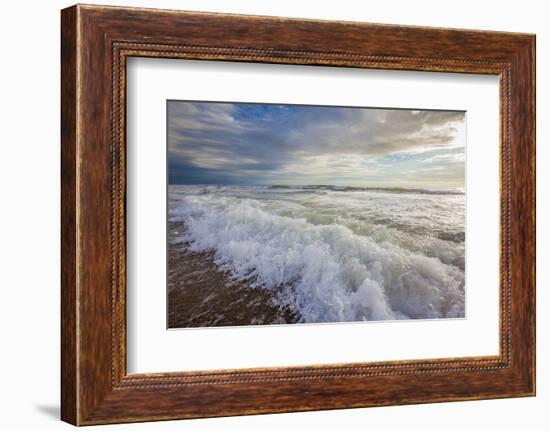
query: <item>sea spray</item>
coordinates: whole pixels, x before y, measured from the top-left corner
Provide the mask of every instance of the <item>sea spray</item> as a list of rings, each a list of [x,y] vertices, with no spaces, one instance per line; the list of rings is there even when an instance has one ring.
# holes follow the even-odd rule
[[[286,188],[207,186],[170,186],[170,220],[184,223],[185,231],[178,240],[187,243],[192,251],[213,251],[218,269],[227,273],[235,280],[246,281],[252,288],[271,289],[280,303],[296,310],[302,322],[324,322],[432,318],[455,318],[464,316],[464,195],[414,192],[369,190],[337,191],[324,188]]]

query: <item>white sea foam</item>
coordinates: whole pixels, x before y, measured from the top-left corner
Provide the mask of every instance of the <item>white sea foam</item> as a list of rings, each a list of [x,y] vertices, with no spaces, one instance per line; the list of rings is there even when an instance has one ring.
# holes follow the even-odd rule
[[[303,322],[324,322],[421,318],[464,317],[464,196],[375,191],[356,191],[273,189],[262,187],[207,187],[177,186],[170,189],[170,220],[185,223],[185,234],[178,240],[189,243],[193,251],[213,251],[219,269],[227,272],[236,280],[244,281],[256,288],[271,289],[280,302],[295,309]]]

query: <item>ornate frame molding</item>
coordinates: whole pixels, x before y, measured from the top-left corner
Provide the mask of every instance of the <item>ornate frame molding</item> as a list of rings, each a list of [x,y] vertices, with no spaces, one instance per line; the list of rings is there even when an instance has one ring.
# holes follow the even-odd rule
[[[534,35],[359,24],[78,5],[62,11],[62,419],[74,424],[89,424],[398,404],[533,395],[535,374],[534,277],[535,234],[534,141]],[[500,76],[501,130],[501,210],[500,355],[493,357],[446,358],[430,360],[258,369],[127,375],[126,370],[125,154],[126,150],[126,59],[131,56],[372,68],[494,74]],[[246,396],[252,391],[262,395],[253,400]],[[307,41],[310,34],[318,35],[319,42]],[[258,36],[257,27],[270,29]],[[306,390],[309,398],[299,396]]]

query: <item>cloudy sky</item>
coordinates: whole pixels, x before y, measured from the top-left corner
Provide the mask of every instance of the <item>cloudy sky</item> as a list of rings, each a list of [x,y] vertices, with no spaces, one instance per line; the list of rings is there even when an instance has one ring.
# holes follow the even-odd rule
[[[435,189],[458,189],[464,187],[466,134],[465,112],[403,110],[233,103],[168,101],[168,160],[170,184],[220,184],[253,185],[271,184],[306,185],[323,184],[357,186],[424,188]]]

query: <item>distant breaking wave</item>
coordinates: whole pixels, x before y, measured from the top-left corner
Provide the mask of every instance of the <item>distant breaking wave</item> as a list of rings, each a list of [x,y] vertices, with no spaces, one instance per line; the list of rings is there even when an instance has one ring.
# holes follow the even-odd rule
[[[437,232],[449,235],[463,235],[463,199],[455,193],[449,196],[418,192],[429,196],[388,198],[377,193],[378,189],[351,189],[363,193],[331,198],[313,193],[290,197],[280,189],[288,186],[256,187],[206,187],[178,186],[171,189],[170,221],[184,223],[185,231],[177,241],[189,244],[190,251],[213,252],[218,269],[228,273],[232,279],[247,283],[253,288],[268,289],[276,293],[277,301],[297,311],[302,322],[324,322],[407,319],[453,318],[464,317],[464,244],[438,238]],[[302,190],[334,186],[303,186]]]
[[[373,191],[393,193],[409,193],[432,194],[457,195],[463,195],[465,191],[457,190],[434,190],[415,188],[385,187],[364,187],[346,186],[324,185],[301,185],[297,186],[293,185],[272,185],[268,188],[275,189],[306,190],[317,190],[340,191],[348,192],[359,191]]]

